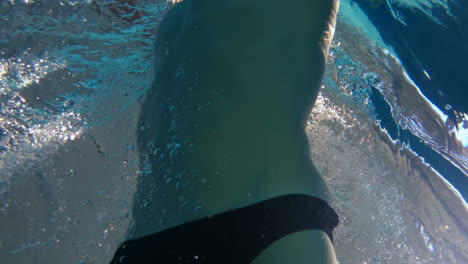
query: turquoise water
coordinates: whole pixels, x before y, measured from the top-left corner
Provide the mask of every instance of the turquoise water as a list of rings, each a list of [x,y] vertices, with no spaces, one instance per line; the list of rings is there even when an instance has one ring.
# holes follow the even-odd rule
[[[50,262],[57,263],[107,263],[131,223],[131,207],[137,177],[150,168],[140,167],[135,133],[141,102],[153,79],[153,44],[157,35],[157,27],[170,5],[164,1],[60,1],[2,1],[0,5],[0,186],[0,224],[7,227],[0,232],[0,257],[8,263]],[[408,30],[412,25],[411,15],[416,14],[437,26],[447,22],[447,28],[456,28],[457,41],[466,40],[466,32],[456,26],[462,19],[463,6],[455,1],[342,1],[335,37],[329,56],[327,70],[320,96],[308,125],[313,159],[332,191],[331,202],[343,219],[335,238],[339,263],[463,263],[467,261],[466,204],[460,195],[466,195],[467,156],[464,96],[453,91],[463,90],[463,83],[451,79],[432,62],[424,59],[427,55],[416,51],[422,45],[413,41],[398,26]],[[391,38],[393,33],[406,40],[406,49]],[[385,12],[389,16],[377,19],[374,12]],[[413,50],[411,57],[401,50]],[[459,49],[460,57],[466,53]]]

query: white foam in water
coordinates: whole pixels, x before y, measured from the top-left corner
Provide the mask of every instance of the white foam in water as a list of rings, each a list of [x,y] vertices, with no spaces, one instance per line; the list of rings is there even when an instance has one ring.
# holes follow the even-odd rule
[[[0,135],[0,146],[8,149],[0,149],[0,225],[9,227],[0,230],[0,257],[4,263],[106,263],[122,240],[129,225],[132,200],[135,189],[139,163],[135,136],[139,105],[145,91],[152,83],[153,46],[156,27],[168,5],[165,1],[139,1],[137,6],[103,1],[72,1],[59,2],[13,1],[2,6],[0,19],[8,19],[10,23],[1,23],[2,39],[0,75],[1,106],[0,125],[5,133]]]
[[[2,130],[2,135],[0,139],[1,146],[5,148],[0,154],[0,181],[4,189],[0,189],[0,196],[5,190],[5,186],[9,184],[11,177],[18,168],[26,169],[41,159],[40,156],[45,157],[52,151],[56,151],[62,145],[81,136],[84,130],[81,115],[72,111],[68,112],[63,112],[56,116],[52,116],[28,105],[28,101],[19,94],[22,90],[33,84],[38,84],[49,74],[66,68],[66,61],[56,59],[52,61],[46,53],[40,58],[30,58],[27,51],[17,57],[0,59],[0,93],[3,97],[0,118],[0,126]]]
[[[456,208],[457,215],[466,216],[468,212],[467,204],[456,189],[406,144],[391,139],[387,131],[379,129],[378,136],[365,126],[371,126],[358,111],[350,111],[366,107],[353,104],[328,91],[326,96],[319,96],[309,126],[313,159],[323,174],[333,196],[332,203],[337,209],[342,221],[336,232],[336,248],[340,263],[457,263],[457,259],[463,259],[456,247],[460,250],[460,245],[448,244],[440,230],[455,229],[456,224],[448,224],[450,218],[444,207]],[[379,83],[375,84],[392,110],[396,123],[403,119],[416,135],[423,135],[429,141],[430,133],[425,132],[424,121],[413,114],[421,111],[443,122],[448,118],[424,96],[408,75],[397,58],[387,49],[380,47],[372,47],[376,42],[358,42],[369,47],[359,47],[347,46],[347,38],[355,39],[352,29],[338,25],[337,40],[341,44],[331,48],[333,65],[328,65],[326,80],[337,80],[339,89],[345,89],[342,94],[352,96],[351,88],[361,87],[369,89],[367,76],[373,76]],[[409,96],[404,92],[414,90],[411,94],[422,108],[414,112],[404,110],[405,105],[400,106],[399,99],[394,97],[400,95],[390,88],[397,84],[402,96]],[[426,226],[424,235],[411,227],[409,223]],[[436,196],[444,196],[444,205],[438,204]],[[368,50],[382,50],[380,54],[369,54]],[[466,236],[462,235],[463,239],[453,237],[454,241],[466,241]],[[369,64],[368,68],[359,64],[368,61],[374,62]],[[361,145],[356,145],[356,136],[361,141]],[[382,151],[384,145],[393,150]],[[425,189],[427,185],[432,186],[432,192]],[[391,233],[386,232],[387,227],[393,229]],[[350,52],[343,55],[342,49]],[[385,144],[378,143],[382,138]],[[396,79],[404,82],[394,83]],[[367,56],[375,57],[371,61]],[[379,152],[388,152],[381,156]],[[353,86],[345,85],[354,82]],[[362,79],[355,76],[365,76]]]
[[[426,142],[427,145],[444,157],[451,163],[462,171],[466,175],[468,175],[468,157],[464,154],[467,150],[453,149],[447,151],[448,146],[444,145],[448,142],[438,142],[433,139],[431,134],[426,131],[424,124],[417,115],[397,116],[394,115],[394,119],[398,122],[405,119],[405,124],[402,125],[404,129],[409,128],[412,133]],[[410,77],[397,55],[384,47],[380,47],[384,54],[396,62],[402,73],[405,79],[418,94],[420,99],[431,108],[433,118],[438,120],[435,123],[444,124],[448,121],[448,116],[445,114],[423,94],[420,88]],[[465,148],[468,147],[466,135],[465,122],[467,115],[463,113],[464,117],[458,128],[454,128],[449,130],[445,127],[443,127],[441,133],[454,134],[456,138]],[[386,101],[393,110],[406,107],[402,105],[398,105],[396,100],[391,101],[388,97],[389,93],[386,94],[380,87],[379,90],[384,97]],[[427,76],[429,75],[423,70]],[[390,65],[386,64],[387,68]]]
[[[459,141],[463,143],[464,147],[467,147],[468,149],[468,116],[465,112],[463,115],[463,117],[464,115],[462,124],[458,127],[458,129],[454,127],[451,131],[456,137]]]
[[[18,57],[4,58],[0,58],[0,94],[5,95],[11,95],[11,93],[18,92],[22,89],[34,83],[39,83],[42,78],[51,73],[59,70],[65,68],[66,64],[65,61],[56,59],[50,59],[47,53],[41,57],[30,59],[25,58],[29,56],[27,51]]]
[[[445,122],[448,118],[449,117],[445,114],[423,94],[421,90],[414,82],[410,77],[407,72],[402,65],[403,70],[403,72],[402,72],[407,81],[416,89],[420,96],[426,103],[430,105],[432,109],[438,116],[442,122]],[[402,66],[401,61],[391,54],[388,55],[392,55],[398,62]]]

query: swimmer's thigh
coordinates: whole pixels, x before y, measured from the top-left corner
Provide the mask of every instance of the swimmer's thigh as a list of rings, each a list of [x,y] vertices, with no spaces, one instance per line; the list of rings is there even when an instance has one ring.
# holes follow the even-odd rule
[[[336,264],[337,262],[333,246],[328,236],[325,232],[318,230],[308,230],[290,234],[278,240],[261,252],[259,256],[255,258],[252,264]]]

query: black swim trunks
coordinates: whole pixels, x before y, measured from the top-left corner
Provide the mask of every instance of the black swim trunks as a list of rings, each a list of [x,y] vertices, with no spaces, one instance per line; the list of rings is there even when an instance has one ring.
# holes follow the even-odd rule
[[[248,264],[273,242],[287,235],[295,232],[313,229],[323,230],[332,239],[332,231],[338,224],[338,217],[334,210],[324,201],[312,196],[300,194],[291,194],[270,199],[248,206],[222,213],[211,217],[207,217],[164,230],[155,234],[124,242],[117,250],[111,263],[134,264],[236,264]]]

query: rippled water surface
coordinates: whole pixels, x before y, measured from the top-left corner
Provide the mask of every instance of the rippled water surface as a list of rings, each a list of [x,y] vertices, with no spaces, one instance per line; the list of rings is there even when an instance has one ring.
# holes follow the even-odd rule
[[[0,226],[0,258],[7,263],[107,263],[131,224],[131,206],[137,178],[140,172],[135,134],[140,103],[153,78],[153,44],[157,34],[157,25],[171,4],[164,1],[69,1],[10,1],[0,2]],[[454,93],[441,84],[444,75],[415,55],[414,63],[425,66],[417,73],[394,41],[393,47],[371,16],[370,8],[386,10],[395,21],[407,28],[412,25],[411,11],[442,26],[448,17],[455,21],[459,14],[453,10],[456,1],[358,1],[342,0],[338,23],[321,92],[307,125],[313,159],[328,185],[332,204],[341,217],[341,224],[336,231],[335,244],[339,263],[468,263],[468,240],[467,207],[462,197],[468,170],[466,116],[462,103],[447,96],[440,98],[425,96],[436,88],[444,94]],[[436,80],[439,84],[426,85],[429,79]]]

